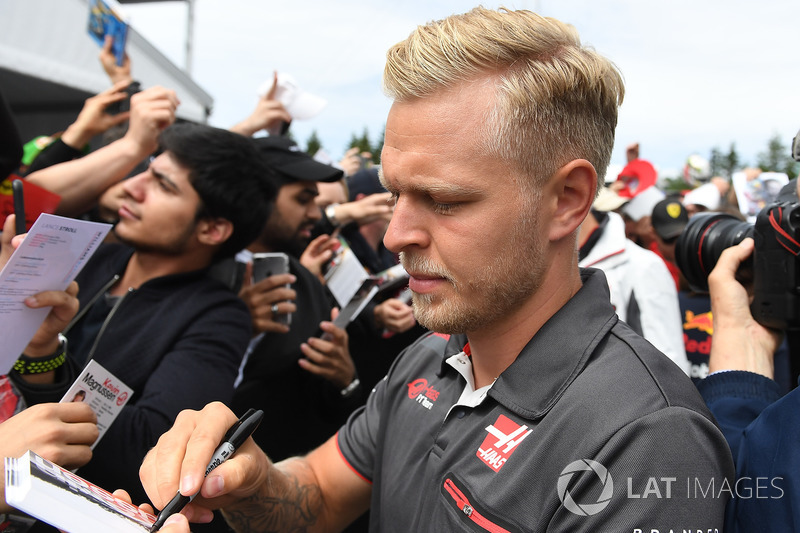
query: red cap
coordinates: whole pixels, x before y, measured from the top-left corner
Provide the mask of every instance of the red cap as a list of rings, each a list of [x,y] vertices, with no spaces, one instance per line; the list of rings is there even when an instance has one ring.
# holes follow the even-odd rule
[[[625,185],[621,190],[617,191],[618,195],[625,198],[632,198],[644,190],[652,186],[656,183],[657,173],[652,164],[645,160],[641,159],[635,159],[627,164],[619,174],[617,179],[622,181]]]

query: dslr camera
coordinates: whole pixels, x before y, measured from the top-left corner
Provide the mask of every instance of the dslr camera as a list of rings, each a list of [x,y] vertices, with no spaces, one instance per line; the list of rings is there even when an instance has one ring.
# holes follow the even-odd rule
[[[800,330],[800,222],[800,202],[797,198],[797,177],[783,187],[774,201],[763,208],[758,214],[754,225],[742,221],[731,214],[711,212],[697,214],[692,217],[676,243],[675,255],[677,264],[693,290],[708,293],[707,277],[716,264],[723,250],[737,244],[747,237],[752,237],[755,242],[754,254],[742,265],[737,273],[737,279],[750,290],[753,297],[751,308],[752,315],[761,325],[778,330]],[[794,138],[792,155],[794,159],[800,161],[800,133]]]

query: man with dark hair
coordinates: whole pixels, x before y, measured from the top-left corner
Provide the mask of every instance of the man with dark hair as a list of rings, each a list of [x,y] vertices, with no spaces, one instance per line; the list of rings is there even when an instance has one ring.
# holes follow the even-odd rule
[[[192,406],[199,407],[212,400],[231,401],[236,373],[251,334],[248,310],[235,293],[206,274],[213,261],[232,255],[260,234],[276,192],[264,165],[251,140],[231,132],[202,125],[180,124],[164,129],[159,138],[160,152],[145,171],[121,182],[123,192],[114,233],[121,243],[103,245],[78,276],[80,311],[65,331],[72,361],[80,368],[93,359],[134,390],[131,398],[94,451],[94,456],[79,474],[102,486],[122,487],[141,500],[145,497],[138,480],[138,466],[159,435],[171,425],[179,411]],[[79,160],[87,164],[111,147],[98,150]]]
[[[317,277],[299,263],[298,257],[309,243],[312,228],[322,215],[315,201],[318,182],[331,182],[341,179],[343,171],[316,161],[285,136],[254,139],[260,154],[274,174],[278,190],[277,199],[263,230],[238,257],[243,262],[251,262],[253,253],[286,253],[289,257],[289,273],[271,276],[252,284],[246,278],[239,293],[250,310],[254,331],[260,334],[253,341],[242,366],[241,377],[233,397],[232,408],[240,414],[252,407],[265,410],[267,423],[260,425],[254,435],[255,440],[273,456],[283,458],[302,453],[324,442],[363,401],[354,363],[349,353],[347,333],[330,322],[333,301]],[[292,400],[292,409],[274,409],[290,396]],[[281,317],[289,313],[293,315],[289,325],[281,324]],[[273,427],[286,428],[286,433],[276,433]],[[324,332],[332,334],[330,339],[321,339]]]

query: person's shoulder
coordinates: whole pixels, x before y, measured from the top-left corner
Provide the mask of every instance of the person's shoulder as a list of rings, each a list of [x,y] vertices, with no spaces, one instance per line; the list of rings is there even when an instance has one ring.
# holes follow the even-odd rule
[[[395,375],[411,373],[415,374],[424,371],[439,373],[446,358],[459,353],[463,350],[466,343],[466,337],[462,335],[452,335],[433,332],[427,332],[406,347],[395,359],[389,373]]]
[[[696,387],[680,367],[650,343],[620,321],[611,330],[605,343],[596,351],[586,369],[592,371],[597,386],[617,391],[625,391],[634,400],[639,399],[638,403],[643,412],[674,407],[683,407],[697,412],[710,420],[711,415]]]

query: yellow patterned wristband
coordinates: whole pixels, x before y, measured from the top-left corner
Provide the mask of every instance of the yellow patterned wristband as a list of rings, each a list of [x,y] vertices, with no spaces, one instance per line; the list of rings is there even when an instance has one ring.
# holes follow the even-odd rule
[[[66,339],[63,335],[59,335],[60,344],[57,350],[53,354],[43,357],[35,358],[22,354],[13,366],[13,370],[20,374],[36,374],[48,372],[56,369],[63,365],[66,360],[67,352],[67,344]]]

